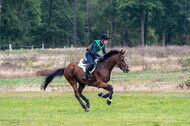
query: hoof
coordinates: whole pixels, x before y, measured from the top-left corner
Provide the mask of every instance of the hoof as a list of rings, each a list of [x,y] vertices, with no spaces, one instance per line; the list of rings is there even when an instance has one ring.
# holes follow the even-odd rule
[[[99,93],[98,96],[101,97],[105,94],[102,93]]]
[[[88,110],[86,107],[85,112],[89,112],[89,108]]]
[[[110,105],[111,103],[111,102],[108,98],[107,100],[107,104]]]
[[[88,104],[90,103],[86,104],[87,108],[90,108],[90,104]]]

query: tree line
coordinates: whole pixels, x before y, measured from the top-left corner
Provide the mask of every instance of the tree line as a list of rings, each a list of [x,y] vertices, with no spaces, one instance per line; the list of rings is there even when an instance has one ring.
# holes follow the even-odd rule
[[[60,47],[74,45],[75,47],[88,46],[93,40],[98,39],[101,33],[106,33],[110,36],[109,45],[110,47],[117,46],[134,46],[157,45],[190,45],[190,0],[0,0],[0,46],[7,46],[9,43],[15,46],[39,45],[43,43],[47,47]]]

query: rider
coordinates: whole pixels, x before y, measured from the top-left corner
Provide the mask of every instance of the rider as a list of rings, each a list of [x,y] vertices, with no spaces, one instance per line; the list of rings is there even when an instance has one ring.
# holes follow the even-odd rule
[[[101,61],[103,58],[102,56],[97,53],[97,51],[98,53],[101,49],[104,55],[106,54],[105,45],[106,44],[107,44],[109,38],[107,34],[103,33],[102,35],[101,33],[100,40],[94,40],[86,50],[86,54],[85,55],[87,60],[89,64],[86,69],[84,76],[82,77],[84,81],[85,79],[86,81],[87,76],[89,72],[93,67],[94,64],[93,63],[95,59],[100,58]]]

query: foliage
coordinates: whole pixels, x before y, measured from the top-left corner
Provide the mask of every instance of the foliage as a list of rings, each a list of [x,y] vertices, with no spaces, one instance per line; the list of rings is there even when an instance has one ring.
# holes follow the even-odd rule
[[[190,67],[190,58],[187,58],[183,60],[182,63],[182,67]]]
[[[36,0],[26,0],[22,1],[12,0],[7,0],[2,2],[2,18],[0,30],[1,30],[1,41],[2,39],[5,43],[4,44],[7,44],[7,42],[11,43],[14,45],[31,45],[34,37],[31,33],[32,33],[32,29],[33,30],[40,26],[41,18],[40,19],[41,13],[40,6],[40,2]],[[1,44],[3,44],[4,43],[0,43]]]
[[[145,1],[141,0],[103,0],[105,1],[98,0],[93,1],[89,1],[90,25],[89,29],[90,31],[90,40],[99,39],[100,33],[108,33],[111,38],[108,46],[135,46],[140,45],[142,29],[141,30],[142,21],[144,21],[145,41],[145,45],[161,45],[164,33],[166,44],[170,45],[174,44],[183,45],[189,45],[190,23],[190,0],[179,1],[181,0],[154,0],[156,1],[148,0]],[[42,0],[1,0],[0,25],[0,46],[6,46],[10,43],[15,46],[38,45],[44,43],[46,47],[57,47],[70,46],[73,42],[73,12],[74,8],[73,1],[67,0],[48,0],[50,1]],[[86,0],[77,1],[77,46],[88,46],[89,44],[88,37]],[[144,19],[140,17],[144,15]]]

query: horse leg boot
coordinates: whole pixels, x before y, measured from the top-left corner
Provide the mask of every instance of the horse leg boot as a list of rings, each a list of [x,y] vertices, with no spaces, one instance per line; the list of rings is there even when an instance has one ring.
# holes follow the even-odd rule
[[[84,76],[83,75],[82,79],[85,80],[87,79],[87,75],[88,75],[90,70],[92,69],[94,64],[92,63],[93,64],[89,64],[86,69]]]
[[[89,108],[90,108],[90,104],[88,99],[83,95],[81,93],[80,97],[86,102],[86,107]]]
[[[107,104],[110,105],[112,101],[113,89],[112,85],[109,85],[109,90],[110,90],[108,99],[107,100]]]

